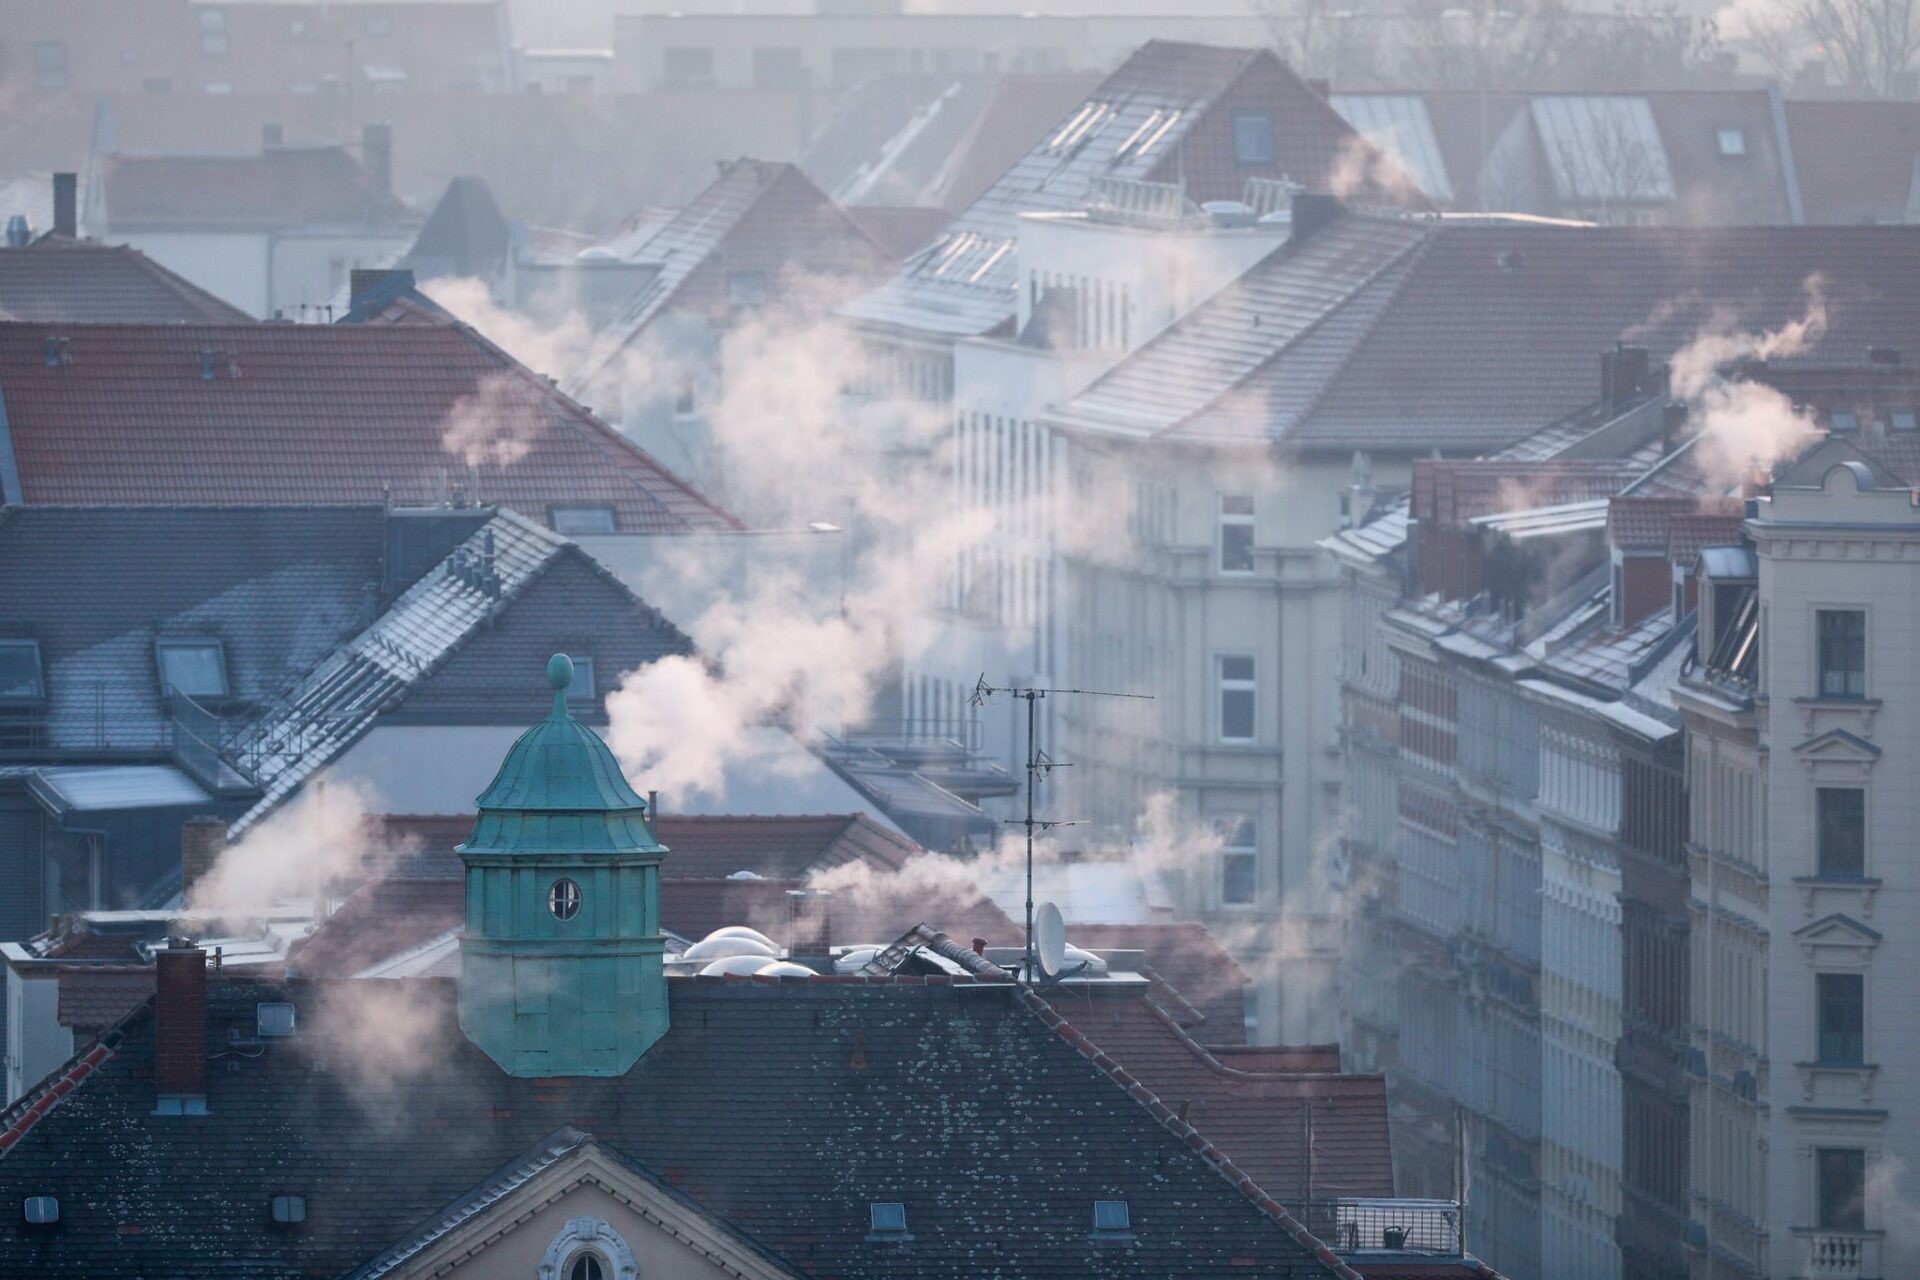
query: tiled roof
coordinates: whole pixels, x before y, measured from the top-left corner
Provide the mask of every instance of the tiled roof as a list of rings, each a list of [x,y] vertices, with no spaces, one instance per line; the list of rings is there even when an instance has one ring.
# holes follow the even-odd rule
[[[1741,499],[1735,498],[1689,497],[1643,497],[1635,495],[1613,497],[1608,510],[1608,534],[1611,545],[1624,550],[1668,552],[1676,520],[1700,516],[1717,518],[1724,524],[1729,521],[1736,532],[1742,511]],[[1692,536],[1701,531],[1693,524],[1688,524],[1687,535]],[[1694,543],[1694,551],[1700,546],[1708,543]]]
[[[1691,569],[1697,561],[1701,550],[1710,546],[1732,546],[1741,543],[1744,518],[1737,498],[1733,510],[1720,512],[1706,511],[1674,516],[1670,522],[1667,556],[1672,563],[1684,569]]]
[[[877,274],[891,259],[857,222],[815,187],[795,165],[744,158],[723,164],[719,177],[688,205],[642,242],[627,258],[633,265],[656,267],[595,344],[595,352],[573,379],[573,386],[586,387],[614,357],[670,306],[698,306],[722,312],[732,304],[727,276],[742,271],[760,272],[768,299],[777,295],[780,273],[803,269],[817,286],[835,277]]]
[[[126,965],[70,965],[60,969],[57,978],[58,992],[57,1019],[61,1025],[86,1033],[96,1032],[117,1022],[152,994],[154,987],[153,970],[149,967]]]
[[[1196,922],[1142,924],[1073,924],[1068,931],[1073,945],[1092,950],[1123,949],[1144,952],[1148,977],[1156,982],[1161,1006],[1201,1043],[1236,1045],[1245,1039],[1245,993],[1251,978],[1207,926]]]
[[[899,1276],[1148,1277],[1246,1274],[1277,1279],[1355,1275],[1292,1220],[1242,1169],[1039,1002],[1010,985],[946,980],[669,981],[670,1030],[623,1077],[519,1080],[506,1075],[455,1029],[455,983],[418,978],[392,988],[408,1013],[391,1028],[426,1058],[369,1076],[360,1061],[362,1024],[326,1002],[353,998],[331,983],[211,983],[208,1040],[225,1045],[230,1026],[252,1026],[256,1002],[288,998],[300,1007],[298,1035],[207,1074],[209,1123],[153,1118],[153,1020],[139,1013],[50,1109],[34,1096],[0,1115],[0,1126],[33,1132],[34,1142],[0,1137],[0,1197],[12,1201],[55,1180],[63,1187],[61,1232],[36,1235],[16,1219],[0,1226],[6,1254],[37,1277],[335,1275],[375,1258],[567,1124],[596,1137],[797,1269],[854,1280]],[[294,1170],[309,1213],[304,1232],[273,1231],[261,1204]],[[1094,1198],[1128,1200],[1135,1240],[1122,1250],[1090,1240]],[[879,1248],[867,1240],[869,1203],[904,1202],[913,1238]]]
[[[464,924],[464,886],[461,880],[385,878],[363,884],[288,953],[288,971],[309,977],[347,977]]]
[[[740,528],[737,521],[583,408],[461,325],[75,325],[0,322],[0,388],[25,502],[135,505],[361,503],[431,504],[464,484],[469,458],[478,465],[478,496],[544,522],[554,504],[610,504],[622,532],[675,532]],[[49,364],[49,343],[64,339]]]
[[[165,742],[168,717],[159,682],[154,645],[161,636],[213,635],[223,643],[230,693],[239,705],[269,700],[364,624],[369,588],[377,591],[383,579],[384,516],[379,507],[288,507],[267,508],[13,508],[0,514],[0,611],[12,624],[30,626],[40,645],[47,694],[48,747],[70,751],[109,749],[154,750]]]
[[[1089,1040],[1216,1145],[1270,1195],[1283,1199],[1394,1195],[1385,1077],[1373,1074],[1251,1070],[1216,1058],[1150,999],[1136,993],[1104,992],[1098,988],[1052,997],[1052,1006]]]
[[[512,247],[513,232],[484,179],[465,174],[450,182],[426,219],[414,241],[398,265],[412,270],[421,278],[430,279],[440,276],[474,277],[491,280],[504,266]]]
[[[406,207],[380,188],[363,164],[343,147],[271,147],[256,155],[158,156],[109,155],[100,160],[105,222],[115,234],[132,231],[278,228],[323,224],[361,225],[402,220],[410,216]]]
[[[796,879],[856,860],[878,868],[897,868],[921,850],[911,840],[884,828],[863,813],[844,815],[777,816],[663,815],[655,822],[656,833],[671,852],[662,874],[677,879],[722,879],[742,870],[770,878]]]
[[[1416,520],[1457,528],[1476,518],[1492,514],[1612,497],[1634,479],[1643,468],[1615,460],[1552,460],[1534,461],[1417,459],[1412,469],[1411,513]]]
[[[1300,245],[1280,249],[1065,404],[1050,420],[1083,429],[1178,438],[1275,441],[1310,450],[1483,451],[1501,448],[1593,402],[1599,353],[1627,337],[1649,348],[1656,363],[1714,326],[1776,327],[1807,314],[1809,286],[1817,282],[1827,308],[1828,328],[1806,353],[1774,361],[1783,368],[1859,359],[1872,344],[1920,351],[1920,297],[1885,287],[1891,272],[1920,271],[1920,228],[1598,228],[1511,221],[1388,222],[1348,215],[1384,229],[1385,244],[1337,221]],[[1315,261],[1315,241],[1332,235],[1328,248],[1350,266],[1334,275],[1300,268]]]
[[[1020,214],[1082,208],[1095,177],[1181,182],[1191,200],[1240,199],[1248,176],[1287,177],[1322,188],[1343,146],[1356,145],[1358,137],[1323,98],[1268,51],[1215,47],[1154,40],[1139,49],[952,221],[943,236],[907,262],[889,283],[841,309],[857,323],[948,337],[984,334],[1006,322],[1015,313],[1018,270],[1014,245]],[[1252,167],[1235,164],[1229,109],[1267,109],[1274,115],[1273,163]]]
[[[1786,102],[1785,112],[1808,222],[1831,224],[1894,223],[1908,219],[1914,197],[1914,176],[1920,161],[1920,104],[1912,101],[1864,101],[1812,100]]]
[[[250,323],[250,317],[132,248],[45,235],[24,248],[0,251],[0,318],[60,324],[106,322],[217,324]]]
[[[847,215],[894,260],[903,259],[923,247],[938,235],[950,218],[946,211],[933,207],[854,205],[846,207]]]

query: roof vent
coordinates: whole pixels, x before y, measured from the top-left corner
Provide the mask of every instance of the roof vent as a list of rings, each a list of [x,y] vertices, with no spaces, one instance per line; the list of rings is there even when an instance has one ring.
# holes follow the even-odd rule
[[[31,240],[31,226],[25,215],[16,213],[9,218],[6,228],[6,244],[12,248],[24,248]]]
[[[290,1002],[263,1002],[256,1005],[256,1035],[263,1039],[287,1038],[293,1035],[296,1027],[296,1007]]]

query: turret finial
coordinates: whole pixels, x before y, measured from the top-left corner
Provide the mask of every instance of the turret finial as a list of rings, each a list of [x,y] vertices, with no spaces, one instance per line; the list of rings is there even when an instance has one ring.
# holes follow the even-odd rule
[[[550,658],[547,668],[547,676],[555,691],[553,714],[555,718],[567,718],[566,692],[574,677],[574,665],[570,657],[563,653],[556,653]]]

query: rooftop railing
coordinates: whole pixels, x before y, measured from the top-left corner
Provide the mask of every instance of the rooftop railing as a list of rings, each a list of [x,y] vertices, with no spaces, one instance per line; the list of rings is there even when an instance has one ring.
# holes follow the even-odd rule
[[[1464,1252],[1461,1231],[1461,1207],[1455,1201],[1395,1198],[1344,1198],[1324,1200],[1283,1202],[1284,1207],[1312,1233],[1341,1254],[1375,1251],[1410,1252],[1429,1255],[1459,1256]]]

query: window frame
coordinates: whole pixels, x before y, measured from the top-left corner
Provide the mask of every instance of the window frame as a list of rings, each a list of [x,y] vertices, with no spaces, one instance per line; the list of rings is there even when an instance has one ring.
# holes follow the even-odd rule
[[[569,706],[597,706],[599,701],[596,683],[594,657],[590,654],[569,653],[568,657],[573,664],[574,677],[567,687],[565,700]]]
[[[1275,163],[1277,135],[1274,114],[1271,108],[1234,108],[1229,116],[1233,158],[1236,166],[1242,168],[1272,168]],[[1256,125],[1265,131],[1259,147],[1248,145],[1256,140],[1243,133],[1243,126]]]
[[[592,536],[619,532],[617,512],[613,504],[568,503],[551,505],[549,509],[549,522],[555,532],[567,536]],[[567,528],[561,526],[569,517],[603,514],[606,518],[605,528]]]
[[[155,639],[155,661],[162,694],[168,696],[179,693],[196,701],[221,701],[232,697],[232,681],[223,640],[217,637],[197,636],[165,636]],[[219,690],[209,692],[176,687],[168,670],[168,655],[173,652],[212,650],[220,677]]]
[[[1817,786],[1815,790],[1814,818],[1815,824],[1816,877],[1824,879],[1864,879],[1867,874],[1867,797],[1865,788],[1857,786]],[[1849,869],[1836,869],[1830,860],[1829,837],[1836,817],[1845,816],[1829,814],[1830,807],[1839,803],[1840,796],[1854,796],[1857,800],[1858,810],[1853,816],[1858,824],[1852,835],[1855,845],[1851,852],[1853,866]]]
[[[1221,825],[1232,825],[1232,831],[1224,838],[1220,847],[1220,902],[1223,908],[1249,908],[1257,905],[1259,894],[1258,871],[1258,823],[1252,815],[1235,815]],[[1234,868],[1243,863],[1248,867],[1245,897],[1233,896],[1229,889],[1236,879]]]
[[[1257,568],[1254,550],[1257,543],[1257,518],[1254,495],[1247,493],[1222,493],[1217,494],[1216,511],[1216,570],[1223,575],[1245,575],[1255,573]],[[1229,530],[1233,532],[1235,551],[1241,550],[1237,544],[1244,530],[1244,564],[1237,555],[1233,564],[1229,563]],[[1245,510],[1239,509],[1243,502]]]
[[[1216,732],[1217,741],[1224,744],[1242,745],[1258,743],[1260,723],[1258,704],[1258,661],[1256,655],[1244,653],[1216,653],[1214,657]],[[1244,736],[1228,734],[1227,698],[1229,694],[1245,694],[1248,705],[1248,733]],[[1241,660],[1249,664],[1250,675],[1244,677],[1228,675],[1227,664]]]
[[[550,916],[563,925],[578,919],[584,903],[584,894],[576,880],[569,876],[559,876],[551,882],[546,897],[546,906]],[[563,885],[570,889],[570,893],[563,891]]]
[[[70,87],[71,61],[69,46],[65,40],[35,40],[32,45],[30,56],[35,88],[43,90],[64,90]]]
[[[909,1241],[913,1239],[904,1202],[877,1202],[869,1202],[869,1230],[867,1238],[870,1242],[884,1242]]]
[[[1860,701],[1867,697],[1868,627],[1867,610],[1858,608],[1816,608],[1814,615],[1814,647],[1817,698],[1824,700]],[[1837,620],[1851,618],[1858,620],[1858,633],[1853,635],[1829,634],[1828,618]],[[1844,644],[1849,652],[1835,652],[1833,662],[1829,661],[1829,642],[1837,647]],[[1838,690],[1831,688],[1832,683],[1841,686]]]
[[[1813,1187],[1815,1228],[1823,1231],[1862,1232],[1866,1231],[1867,1151],[1862,1147],[1817,1147],[1814,1151],[1814,1168]],[[1857,1164],[1857,1177],[1854,1170],[1847,1171],[1853,1186],[1845,1204],[1840,1203],[1836,1187],[1830,1187],[1827,1174],[1840,1162],[1830,1157],[1848,1157],[1847,1164]]]
[[[1815,1065],[1854,1068],[1866,1066],[1865,1025],[1866,1002],[1865,975],[1860,972],[1818,972],[1814,974]],[[1830,1024],[1830,1009],[1838,1020],[1851,1021],[1851,1028]],[[1830,996],[1830,989],[1851,988],[1851,996]],[[1842,1042],[1850,1037],[1850,1045]]]
[[[12,693],[0,688],[0,706],[37,705],[46,702],[47,692],[44,660],[38,640],[24,637],[0,637],[0,654],[9,651],[22,651],[30,656],[31,672],[26,692]]]

